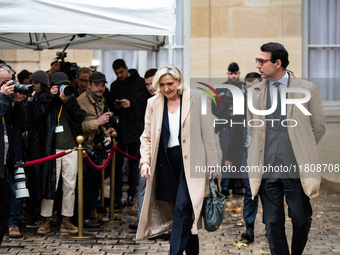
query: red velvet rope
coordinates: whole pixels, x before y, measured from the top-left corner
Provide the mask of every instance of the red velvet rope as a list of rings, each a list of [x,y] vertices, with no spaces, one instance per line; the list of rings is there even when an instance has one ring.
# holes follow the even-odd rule
[[[140,160],[138,158],[130,155],[126,153],[117,147],[117,151],[121,153],[122,155],[136,161]]]
[[[113,156],[113,155],[117,148],[117,143],[114,143],[111,149],[110,154],[109,154],[107,159],[106,160],[103,165],[99,166],[98,166],[91,161],[91,159],[87,156],[85,159],[86,163],[92,168],[96,170],[102,170],[106,168],[109,164]]]
[[[26,162],[25,163],[24,167],[27,167],[39,164],[44,163],[48,161],[50,161],[63,156],[67,154],[66,153],[64,150],[63,152],[61,152],[57,154],[52,155],[44,158],[39,159]]]

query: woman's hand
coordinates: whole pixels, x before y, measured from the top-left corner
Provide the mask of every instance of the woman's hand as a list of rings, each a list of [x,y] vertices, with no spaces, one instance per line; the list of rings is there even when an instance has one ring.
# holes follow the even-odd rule
[[[215,179],[218,178],[219,174],[219,173],[216,169],[215,167],[210,167],[209,170],[209,179],[213,179],[211,178]]]
[[[149,179],[151,175],[151,171],[150,167],[148,163],[144,163],[141,168],[141,177],[144,178]]]

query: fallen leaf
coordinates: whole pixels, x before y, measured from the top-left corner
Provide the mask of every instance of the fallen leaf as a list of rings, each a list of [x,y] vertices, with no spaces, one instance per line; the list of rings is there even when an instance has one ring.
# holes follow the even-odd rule
[[[247,247],[248,247],[248,245],[244,243],[240,243],[238,242],[234,244],[233,245],[233,246],[237,246],[240,250],[242,246]]]

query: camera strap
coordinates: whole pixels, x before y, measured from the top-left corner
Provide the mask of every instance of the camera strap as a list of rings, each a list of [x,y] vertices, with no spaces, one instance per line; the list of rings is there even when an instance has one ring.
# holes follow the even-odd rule
[[[63,107],[63,105],[61,105],[60,110],[58,116],[58,121],[57,119],[58,123],[58,127],[59,125],[60,119]]]

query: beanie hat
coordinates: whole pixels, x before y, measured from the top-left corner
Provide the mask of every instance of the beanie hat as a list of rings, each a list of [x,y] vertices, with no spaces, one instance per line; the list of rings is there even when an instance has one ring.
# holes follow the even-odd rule
[[[35,72],[31,75],[30,79],[30,83],[33,80],[40,83],[45,85],[48,86],[49,84],[49,79],[48,75],[45,71],[41,70],[39,70]]]
[[[24,69],[24,70],[21,71],[17,76],[19,83],[21,83],[26,79],[28,75],[31,75],[32,73]]]
[[[68,78],[67,74],[66,74],[62,72],[58,72],[54,74],[53,74],[51,78],[51,84],[54,85],[59,85],[65,83],[70,83],[70,80],[69,82]]]

